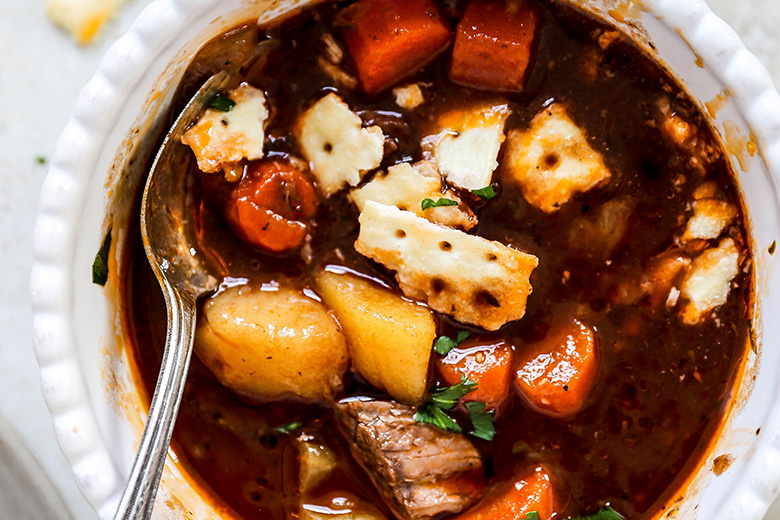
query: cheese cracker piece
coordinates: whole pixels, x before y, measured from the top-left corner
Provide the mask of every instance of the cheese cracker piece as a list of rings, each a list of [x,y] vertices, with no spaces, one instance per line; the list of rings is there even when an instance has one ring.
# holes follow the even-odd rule
[[[525,312],[527,298],[532,290],[529,279],[538,262],[536,257],[496,242],[433,223],[410,212],[367,200],[359,218],[360,232],[354,248],[360,253],[395,271],[401,290],[407,297],[427,303],[430,308],[453,317],[459,321],[480,326],[488,330],[496,330],[506,323],[522,318]]]
[[[347,184],[353,186],[357,185],[365,173],[379,166],[384,155],[384,135],[379,127],[362,128],[361,120],[337,94],[331,92],[311,106],[296,122],[295,133],[305,156],[310,162],[311,170],[324,194],[328,196],[334,193]]]
[[[695,259],[681,286],[681,295],[689,301],[682,311],[683,321],[688,324],[696,324],[711,310],[726,303],[731,287],[731,282],[739,271],[739,252],[734,242],[730,237],[721,241],[718,247],[707,249]]]
[[[714,198],[705,198],[693,201],[693,214],[688,222],[682,238],[683,243],[696,239],[702,239],[706,240],[718,238],[725,229],[738,215],[736,208],[727,202],[718,200]]]
[[[440,175],[433,164],[427,161],[421,161],[413,166],[408,163],[401,163],[390,167],[385,175],[378,174],[369,182],[350,193],[349,197],[361,211],[368,200],[410,211],[431,221],[436,222],[452,227],[458,227],[468,230],[477,224],[477,218],[466,204],[452,191],[444,192]],[[422,201],[427,198],[436,201],[443,198],[454,201],[458,205],[433,207],[423,210]]]
[[[79,44],[84,45],[91,43],[106,23],[118,10],[126,0],[46,0],[46,12],[53,22],[60,27],[68,31]]]
[[[243,159],[256,160],[263,157],[264,127],[269,114],[265,104],[264,92],[244,83],[228,93],[227,97],[236,104],[227,112],[211,108],[206,110],[195,125],[184,134],[181,139],[182,143],[191,147],[196,157],[199,169],[208,173],[213,173],[224,169],[227,173],[231,167]]]
[[[511,111],[507,104],[480,106],[453,110],[440,116],[437,133],[423,139],[423,147],[429,149],[432,160],[452,185],[471,190],[483,188],[491,184],[493,172],[498,165],[497,156],[504,139],[504,124]]]
[[[554,212],[578,192],[584,192],[609,180],[610,174],[600,154],[591,148],[585,133],[571,120],[563,106],[554,103],[535,116],[529,129],[524,131],[516,130],[510,132],[503,163],[507,173],[518,184],[528,202],[548,213]]]

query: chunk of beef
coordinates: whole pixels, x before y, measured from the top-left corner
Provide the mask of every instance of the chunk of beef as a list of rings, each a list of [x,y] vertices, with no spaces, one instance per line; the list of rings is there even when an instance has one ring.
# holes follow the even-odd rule
[[[415,422],[413,408],[399,403],[359,398],[342,400],[335,406],[335,415],[340,428],[349,441],[352,454],[368,473],[390,508],[400,517],[407,520],[426,520],[444,513],[456,513],[465,509],[479,498],[484,484],[481,458],[474,445],[462,434],[449,433],[428,424]]]

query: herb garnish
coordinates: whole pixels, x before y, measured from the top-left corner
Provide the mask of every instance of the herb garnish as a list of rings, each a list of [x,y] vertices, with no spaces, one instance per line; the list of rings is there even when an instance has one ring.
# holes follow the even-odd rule
[[[613,510],[611,507],[607,506],[596,513],[590,516],[574,518],[570,518],[569,520],[624,520],[623,517]]]
[[[465,376],[461,376],[461,382],[450,387],[446,387],[435,390],[430,398],[429,402],[444,410],[448,410],[454,407],[458,402],[460,398],[477,389],[477,383],[470,380]]]
[[[444,411],[454,408],[462,397],[477,389],[477,384],[463,375],[459,384],[434,390],[429,400],[419,407],[415,415],[415,421],[432,424],[443,430],[462,434],[462,428]],[[495,434],[495,429],[493,423],[493,411],[485,412],[486,404],[479,402],[470,402],[465,404],[470,416],[473,428],[470,434],[476,437],[491,441]]]
[[[441,355],[446,355],[454,348],[467,339],[471,334],[467,331],[459,331],[455,339],[453,339],[447,336],[439,336],[434,343],[433,348],[435,352]]]
[[[436,207],[453,206],[457,206],[458,202],[454,200],[446,198],[440,198],[436,201],[430,198],[426,198],[422,200],[421,205],[422,210],[426,210],[430,208]]]
[[[293,422],[283,425],[274,428],[274,432],[281,434],[289,434],[303,427],[303,423],[300,421],[293,421]]]
[[[492,441],[495,435],[495,427],[493,421],[494,411],[484,411],[487,404],[477,401],[464,403],[470,415],[470,417],[474,431],[468,432],[474,436],[488,441]]]
[[[432,424],[443,430],[462,434],[462,430],[458,424],[443,411],[449,410],[457,404],[460,398],[476,389],[477,384],[462,375],[461,382],[455,385],[434,390],[429,400],[419,407],[415,415],[415,421]]]
[[[108,258],[111,242],[111,229],[109,229],[95,258],[92,265],[92,282],[101,286],[105,286],[108,278]]]
[[[471,190],[474,194],[478,196],[484,200],[489,200],[496,196],[496,192],[493,186],[489,185],[483,188]]]
[[[416,422],[429,423],[445,431],[457,433],[462,433],[462,428],[448,415],[440,408],[429,402],[428,402],[419,407],[415,415]]]
[[[525,520],[540,520],[540,517],[537,511],[532,511],[525,514]]]
[[[45,165],[47,161],[46,157],[41,155],[40,155],[35,158],[35,159],[37,163],[41,165]]]
[[[211,100],[208,104],[206,108],[214,109],[223,112],[229,112],[235,107],[236,103],[235,101],[228,97],[219,93],[217,93]]]

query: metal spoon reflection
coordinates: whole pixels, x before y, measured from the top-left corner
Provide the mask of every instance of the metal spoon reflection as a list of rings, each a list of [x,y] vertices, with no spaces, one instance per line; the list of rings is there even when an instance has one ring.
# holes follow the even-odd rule
[[[143,194],[141,210],[141,230],[145,253],[164,294],[167,310],[167,336],[160,370],[147,421],[129,479],[114,520],[134,520],[150,518],[181,399],[191,356],[196,320],[196,302],[199,297],[216,289],[218,285],[217,279],[211,275],[194,247],[188,185],[192,178],[188,174],[189,150],[180,142],[180,138],[189,126],[194,123],[212,98],[231,81],[232,75],[225,70],[211,77],[198,91],[179,116],[163,142],[148,177]]]

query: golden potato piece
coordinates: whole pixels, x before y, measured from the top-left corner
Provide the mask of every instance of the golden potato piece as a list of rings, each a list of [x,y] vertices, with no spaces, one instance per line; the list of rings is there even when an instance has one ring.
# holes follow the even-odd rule
[[[223,385],[252,398],[266,400],[295,397],[305,401],[330,401],[343,388],[343,380],[348,364],[348,352],[345,339],[336,322],[321,304],[297,291],[283,287],[268,291],[251,285],[231,288],[211,298],[204,306],[203,315],[198,325],[195,338],[195,352]]]
[[[357,497],[347,492],[331,492],[323,497],[312,499],[304,499],[298,516],[299,520],[386,520],[385,516],[372,504]]]
[[[406,300],[384,288],[352,275],[323,271],[317,276],[317,286],[323,299],[336,315],[348,340],[353,368],[372,385],[387,392],[392,398],[403,403],[416,404],[422,402],[427,387],[428,367],[432,345],[436,335],[436,327],[431,311]]]

